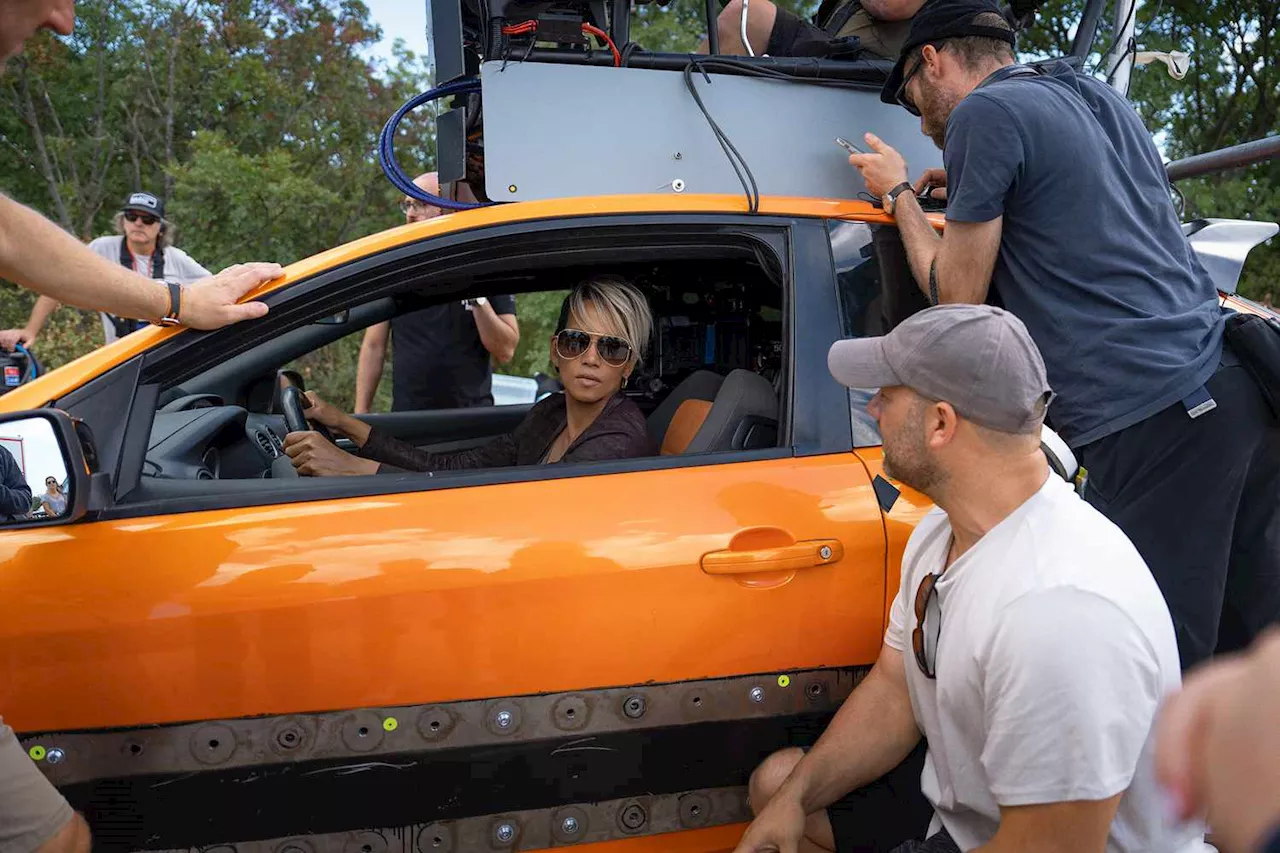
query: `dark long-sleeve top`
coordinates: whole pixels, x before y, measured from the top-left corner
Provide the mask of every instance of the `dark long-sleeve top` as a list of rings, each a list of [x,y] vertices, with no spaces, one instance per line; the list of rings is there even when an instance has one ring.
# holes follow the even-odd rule
[[[6,448],[0,447],[0,519],[10,520],[16,517],[24,517],[30,513],[32,504],[32,491],[12,454]]]
[[[566,401],[563,394],[554,394],[537,403],[513,432],[500,436],[481,446],[457,451],[433,452],[420,449],[374,428],[357,455],[382,463],[377,472],[454,470],[532,465],[542,462],[554,441],[567,425]],[[588,428],[571,443],[559,462],[579,462],[621,459],[649,455],[650,447],[644,416],[636,404],[621,394],[611,398]]]

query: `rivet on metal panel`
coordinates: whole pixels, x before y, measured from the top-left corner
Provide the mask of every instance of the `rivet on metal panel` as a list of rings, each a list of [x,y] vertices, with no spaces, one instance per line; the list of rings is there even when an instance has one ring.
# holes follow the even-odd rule
[[[54,747],[47,750],[46,760],[51,764],[58,764],[62,762],[65,756],[64,750]]]
[[[513,846],[518,839],[519,832],[518,825],[514,820],[506,819],[496,823],[493,832],[493,839],[496,845],[502,847],[506,847]]]
[[[585,811],[577,807],[570,806],[556,811],[551,817],[551,828],[555,840],[561,843],[570,844],[578,842],[585,838],[588,825],[588,819]]]
[[[647,709],[647,700],[642,694],[633,694],[626,697],[623,703],[623,712],[626,717],[630,719],[639,719],[643,717]]]
[[[509,193],[513,193],[513,194],[517,192],[517,187],[515,184],[511,184],[508,188]]]
[[[314,853],[312,845],[309,841],[305,839],[296,838],[287,840],[277,847],[274,853]]]
[[[398,720],[394,717],[387,717],[383,722],[383,729],[387,732],[393,732],[397,730],[398,726]]]
[[[632,802],[623,806],[619,813],[619,825],[624,832],[631,833],[637,832],[643,828],[647,822],[648,818],[646,811],[639,803]]]
[[[373,711],[361,710],[348,715],[344,718],[341,730],[342,741],[349,749],[359,752],[369,752],[380,746],[384,738],[384,732],[381,717]]]
[[[452,853],[454,846],[454,834],[451,825],[446,823],[433,823],[424,827],[418,835],[416,846],[417,853]]]
[[[779,676],[777,680],[780,687],[787,688],[790,684],[791,680],[789,676],[784,674]]]
[[[557,728],[564,730],[576,730],[586,726],[590,716],[590,707],[585,697],[578,695],[564,696],[556,702],[552,710],[552,718]]]
[[[750,700],[754,703],[762,703],[765,698],[765,692],[763,688],[758,686],[750,688],[749,695]]]
[[[441,707],[430,707],[423,710],[419,715],[417,725],[420,736],[429,741],[439,741],[445,739],[453,730],[456,724],[456,720],[453,714],[449,709]]]
[[[827,688],[826,683],[819,681],[813,681],[808,684],[806,688],[806,696],[811,701],[818,701],[826,694]]]
[[[686,691],[682,700],[682,710],[687,718],[696,719],[704,719],[716,712],[716,698],[714,693],[707,690],[705,686],[700,686]]]
[[[682,152],[676,151],[673,156],[673,159],[677,160],[681,160],[682,158]]]
[[[686,828],[694,828],[707,825],[711,818],[711,799],[704,794],[692,793],[680,797],[678,810],[681,825]]]
[[[46,756],[46,749],[40,745],[34,745],[29,748],[28,753],[30,758],[35,761],[42,761]]]
[[[682,179],[676,178],[671,183],[672,190],[677,193],[682,193],[685,189],[685,183]]]
[[[230,727],[220,724],[212,724],[198,728],[191,738],[190,749],[192,754],[200,763],[208,765],[217,765],[226,762],[236,750],[236,735]]]
[[[488,710],[486,722],[489,729],[493,734],[504,735],[513,733],[520,728],[522,717],[520,708],[517,704],[510,702],[505,702],[491,706]]]
[[[387,840],[380,832],[370,831],[360,831],[352,835],[343,846],[343,853],[388,853],[389,847]]]
[[[293,757],[300,751],[304,750],[310,746],[314,738],[307,726],[299,719],[283,719],[273,730],[269,744],[277,753]]]
[[[141,756],[146,748],[142,742],[130,739],[123,744],[121,750],[122,754],[128,755],[134,757]]]

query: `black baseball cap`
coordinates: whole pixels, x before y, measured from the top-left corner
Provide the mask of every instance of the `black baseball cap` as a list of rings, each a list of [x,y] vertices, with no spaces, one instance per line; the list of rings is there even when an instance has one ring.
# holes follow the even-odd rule
[[[952,38],[975,36],[997,39],[1007,42],[1011,47],[1015,45],[1015,37],[1012,30],[972,24],[975,17],[987,13],[995,13],[1005,18],[1003,9],[993,0],[929,0],[914,16],[901,53],[881,92],[882,103],[897,104],[896,95],[904,80],[906,60],[915,48]]]
[[[140,191],[130,194],[122,206],[121,211],[132,211],[155,216],[162,219],[164,215],[164,205],[162,200],[152,194]]]

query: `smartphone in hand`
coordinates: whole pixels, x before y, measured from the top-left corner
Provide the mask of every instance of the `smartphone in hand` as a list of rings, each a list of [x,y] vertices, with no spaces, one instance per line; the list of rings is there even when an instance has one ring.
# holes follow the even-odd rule
[[[852,154],[866,154],[867,152],[842,137],[836,137],[834,142],[844,148]]]

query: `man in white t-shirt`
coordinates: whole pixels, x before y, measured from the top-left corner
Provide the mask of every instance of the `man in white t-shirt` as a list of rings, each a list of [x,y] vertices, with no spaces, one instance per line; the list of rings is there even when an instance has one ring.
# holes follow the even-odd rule
[[[904,839],[897,851],[1018,851],[1025,853],[1185,853],[1205,850],[1202,827],[1166,823],[1152,767],[1153,723],[1160,700],[1180,684],[1180,665],[1170,614],[1150,572],[1124,534],[1050,471],[1039,444],[1043,418],[1051,396],[1040,354],[1019,319],[999,309],[980,305],[946,305],[918,313],[885,337],[838,341],[829,354],[830,372],[845,386],[881,388],[869,406],[882,431],[886,474],[924,493],[938,505],[915,528],[904,553],[900,585],[879,659],[811,751],[787,750],[767,758],[750,781],[756,817],[737,851],[845,850],[859,843],[859,827],[839,820],[838,801],[890,771],[925,737],[928,749],[920,785],[935,814],[924,840]]]
[[[147,278],[184,285],[209,277],[211,273],[182,250],[170,245],[171,224],[164,219],[164,201],[149,193],[136,191],[129,196],[114,219],[118,235],[96,238],[87,245],[91,251],[113,263],[117,263]],[[30,347],[59,303],[48,296],[39,296],[25,328],[0,331],[0,346],[11,351],[18,342]],[[107,344],[149,323],[99,311]]]

